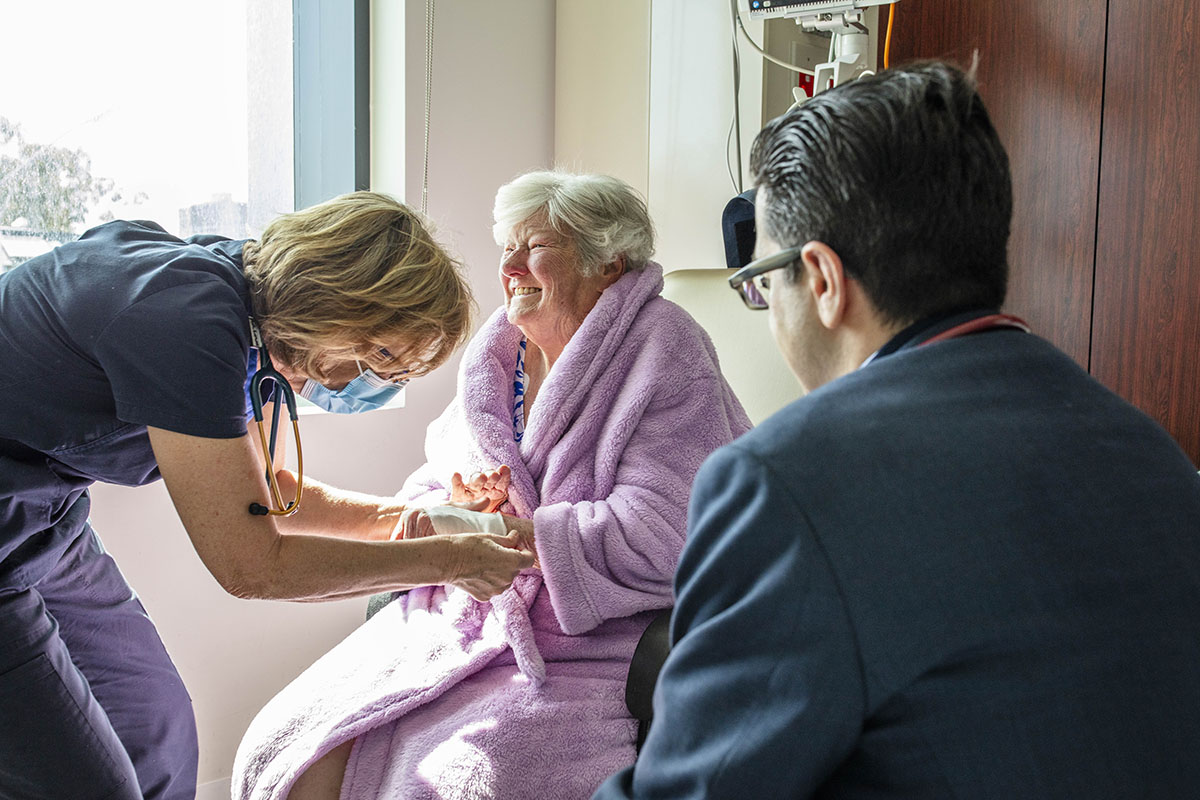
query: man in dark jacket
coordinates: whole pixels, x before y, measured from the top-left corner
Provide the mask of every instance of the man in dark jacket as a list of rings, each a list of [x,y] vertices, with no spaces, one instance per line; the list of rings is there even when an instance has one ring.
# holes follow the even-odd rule
[[[689,541],[677,573],[671,652],[656,689],[654,723],[637,764],[609,780],[596,797],[681,798],[1177,798],[1197,795],[1200,736],[1200,478],[1184,453],[1157,424],[1098,384],[1065,355],[1000,310],[1005,295],[1011,192],[1007,158],[969,74],[933,63],[883,73],[825,92],[765,128],[754,144],[758,258],[734,279],[748,305],[767,309],[778,345],[808,394],[710,458],[696,479],[689,516]]]

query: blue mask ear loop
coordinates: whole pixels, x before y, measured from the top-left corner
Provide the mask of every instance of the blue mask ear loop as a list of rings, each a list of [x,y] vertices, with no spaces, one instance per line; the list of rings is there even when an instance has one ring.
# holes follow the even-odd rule
[[[250,397],[253,415],[257,425],[263,452],[267,458],[266,477],[275,507],[269,508],[258,503],[251,503],[248,511],[253,515],[267,515],[290,516],[298,510],[303,492],[303,456],[298,424],[298,416],[294,391],[282,375],[274,369],[269,353],[264,345],[256,323],[251,318],[251,331],[253,343],[260,353],[262,365],[251,378]],[[262,395],[261,383],[268,379],[283,397],[287,405],[296,444],[297,458],[297,487],[295,499],[289,504],[284,503],[274,472],[273,460],[280,410],[279,402],[275,402],[270,441],[268,442],[263,424]]]

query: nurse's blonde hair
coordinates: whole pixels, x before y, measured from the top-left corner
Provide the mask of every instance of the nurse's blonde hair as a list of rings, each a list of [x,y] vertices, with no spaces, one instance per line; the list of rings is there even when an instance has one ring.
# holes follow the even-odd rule
[[[593,174],[575,174],[562,171],[536,171],[521,175],[498,190],[493,209],[495,241],[502,247],[515,227],[542,214],[552,229],[571,240],[579,250],[582,274],[595,276],[601,266],[621,257],[625,258],[627,271],[636,271],[643,268],[654,251],[654,231],[645,202],[629,184],[615,177]]]
[[[473,300],[458,263],[434,239],[415,211],[383,194],[363,191],[347,194],[302,211],[285,215],[270,223],[258,240],[246,242],[243,252],[244,270],[250,287],[255,315],[272,355],[318,382],[329,377],[327,371],[354,358],[384,374],[406,369],[414,376],[423,374],[443,363],[464,340],[470,328]],[[381,347],[390,352],[390,359],[380,353]]]

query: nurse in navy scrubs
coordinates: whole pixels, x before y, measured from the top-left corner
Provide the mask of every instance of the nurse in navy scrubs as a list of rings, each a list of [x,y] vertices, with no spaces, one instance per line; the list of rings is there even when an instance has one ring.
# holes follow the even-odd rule
[[[194,797],[198,746],[190,699],[147,614],[88,524],[88,487],[94,480],[136,486],[162,477],[200,559],[225,589],[238,597],[316,600],[366,595],[424,584],[450,583],[484,599],[504,589],[534,556],[516,547],[516,538],[476,535],[391,541],[402,506],[303,480],[301,506],[287,516],[298,490],[296,474],[276,469],[277,494],[268,483],[264,451],[248,398],[251,374],[272,366],[281,382],[329,411],[354,412],[379,407],[405,382],[441,364],[468,333],[471,296],[456,266],[408,208],[380,194],[358,192],[274,221],[258,240],[234,241],[212,236],[180,240],[153,223],[112,221],[0,277],[0,797],[128,800]],[[260,384],[269,432],[273,395],[284,398],[269,378]],[[292,430],[285,413],[279,439]]]

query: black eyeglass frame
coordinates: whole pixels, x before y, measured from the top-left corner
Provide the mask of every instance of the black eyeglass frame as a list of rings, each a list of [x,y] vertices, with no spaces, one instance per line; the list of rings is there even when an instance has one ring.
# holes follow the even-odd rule
[[[800,257],[804,246],[794,246],[752,261],[729,278],[729,284],[733,290],[737,292],[747,307],[753,310],[764,310],[769,307],[766,303],[759,305],[753,302],[747,294],[745,288],[746,283],[768,272],[786,267],[793,263]]]

